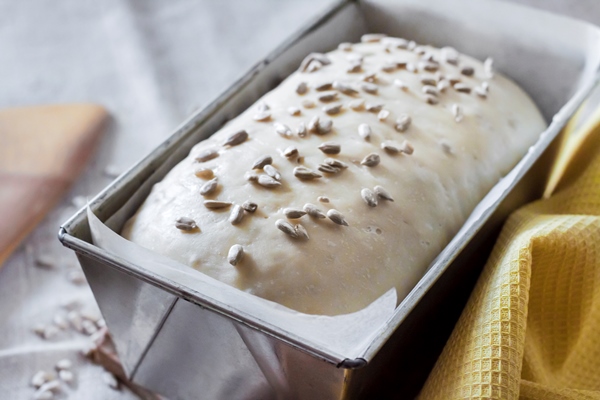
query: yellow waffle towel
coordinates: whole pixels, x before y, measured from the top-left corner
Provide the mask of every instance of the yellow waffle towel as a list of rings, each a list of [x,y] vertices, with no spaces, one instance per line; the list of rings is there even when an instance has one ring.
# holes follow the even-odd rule
[[[538,399],[543,400],[600,399],[600,109],[585,127],[575,130],[576,123],[572,120],[565,129],[565,138],[550,181],[552,186],[547,192],[554,191],[549,197],[526,206],[513,213],[507,221],[491,255],[457,324],[420,395],[419,399]]]

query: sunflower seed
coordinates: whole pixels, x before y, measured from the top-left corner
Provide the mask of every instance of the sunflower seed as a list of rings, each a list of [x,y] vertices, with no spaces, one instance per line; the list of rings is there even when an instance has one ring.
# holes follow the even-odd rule
[[[320,202],[325,203],[329,203],[330,201],[330,199],[328,197],[324,196],[320,196],[316,199]]]
[[[471,88],[468,86],[464,84],[460,83],[457,83],[453,86],[456,91],[469,94],[471,92]]]
[[[259,176],[258,174],[253,171],[247,171],[244,176],[245,180],[250,181],[257,181]]]
[[[445,47],[441,49],[442,56],[442,60],[443,60],[448,63],[454,65],[458,65],[459,58],[459,54],[454,48],[450,47]]]
[[[331,209],[327,211],[327,217],[329,217],[329,219],[335,223],[340,225],[347,226],[349,225],[345,219],[345,217],[338,211],[334,209]]]
[[[332,88],[332,84],[331,82],[328,82],[320,84],[315,87],[315,90],[320,91],[324,91],[329,90]]]
[[[306,99],[301,102],[301,103],[304,108],[309,109],[314,108],[316,105],[314,101],[307,99]]]
[[[394,85],[402,90],[406,91],[408,90],[408,86],[401,80],[399,79],[395,79],[393,83]]]
[[[408,63],[407,61],[403,60],[394,60],[396,61],[392,61],[396,64],[397,68],[405,68]]]
[[[47,390],[39,390],[34,393],[33,398],[35,400],[50,400],[54,398],[54,394],[51,391]]]
[[[213,159],[219,156],[219,154],[217,150],[213,149],[207,149],[203,151],[194,159],[198,162],[205,162]]]
[[[378,185],[374,187],[374,193],[381,199],[389,201],[394,202],[394,200],[387,190],[385,189],[381,186]]]
[[[252,164],[252,169],[262,169],[267,165],[271,164],[273,161],[272,157],[268,155],[263,155],[254,161],[253,166]]]
[[[289,146],[283,151],[283,155],[287,158],[291,158],[296,156],[300,153],[299,152],[297,148],[293,146]]]
[[[199,168],[195,170],[194,174],[198,177],[204,179],[211,179],[214,175],[212,169],[206,168]]]
[[[441,147],[445,154],[453,154],[453,150],[451,145],[447,142],[445,141],[441,141],[440,144]]]
[[[316,132],[318,130],[319,122],[320,119],[319,116],[314,116],[309,122],[307,126],[308,131],[312,132]]]
[[[338,49],[342,51],[352,51],[352,43],[345,42],[338,44]]]
[[[434,63],[439,64],[439,63],[436,59],[433,53],[432,53],[428,51],[427,52],[421,55],[421,59],[425,61],[428,61]]]
[[[369,167],[373,167],[377,166],[380,162],[380,156],[376,153],[372,153],[368,155],[361,161],[361,164],[366,166]]]
[[[281,175],[278,170],[274,167],[272,165],[268,164],[263,167],[264,172],[269,176],[279,181],[281,180]]]
[[[71,360],[67,359],[61,359],[55,364],[55,368],[58,370],[67,370],[72,368],[72,364]]]
[[[461,82],[461,78],[459,76],[451,75],[450,75],[446,77],[446,78],[452,86],[453,85],[454,85],[460,82]]]
[[[413,73],[417,73],[418,71],[418,66],[413,63],[407,63],[405,69],[409,72]]]
[[[435,105],[439,103],[439,101],[437,97],[431,95],[427,95],[425,96],[425,100],[428,104],[433,105]]]
[[[387,109],[382,109],[378,114],[378,119],[383,122],[384,121],[385,121],[390,114],[390,111],[386,110]]]
[[[347,73],[358,73],[362,71],[362,62],[357,60],[353,60],[355,61],[351,61],[351,63],[349,67],[346,70]]]
[[[324,161],[324,163],[330,166],[340,169],[344,169],[348,168],[348,165],[345,163],[339,160],[331,158],[326,158]]]
[[[390,37],[386,37],[381,39],[382,44],[388,45],[399,49],[406,49],[408,46],[408,40],[401,38]]]
[[[271,117],[271,112],[267,110],[263,110],[265,111],[260,111],[255,114],[254,114],[253,118],[256,122],[257,121],[263,122],[269,120]]]
[[[232,225],[236,225],[240,223],[242,220],[244,216],[244,210],[241,206],[237,204],[233,206],[228,220]]]
[[[307,136],[307,130],[305,124],[302,122],[301,122],[296,129],[296,133],[299,137],[303,138]]]
[[[334,174],[338,173],[340,171],[338,168],[331,166],[327,164],[321,164],[318,166],[318,170],[325,173]]]
[[[419,69],[430,72],[434,72],[438,70],[439,69],[439,65],[437,63],[429,61],[423,61],[419,62]]]
[[[419,45],[415,47],[414,47],[413,51],[417,54],[420,55],[424,54],[428,51],[427,50],[424,46]]]
[[[472,76],[474,73],[474,68],[470,66],[464,66],[463,68],[462,66],[460,73],[466,76]]]
[[[366,82],[364,83],[363,83],[361,87],[364,92],[371,94],[377,94],[378,92],[378,86],[372,83]]]
[[[416,42],[412,40],[410,41],[409,42],[407,48],[409,50],[414,51],[414,50],[417,46]]]
[[[306,94],[308,90],[308,86],[306,82],[300,82],[296,88],[296,93],[300,95]]]
[[[360,193],[361,194],[361,198],[366,202],[368,206],[373,207],[377,206],[378,204],[377,196],[375,194],[372,190],[365,188],[363,188]]]
[[[381,70],[388,73],[394,72],[397,68],[397,64],[393,62],[387,61],[382,65]]]
[[[242,259],[244,254],[244,250],[242,246],[238,244],[234,244],[236,245],[231,246],[228,253],[227,260],[231,265],[236,266]]]
[[[307,67],[306,72],[311,73],[316,71],[322,68],[324,64],[317,60],[311,60]]]
[[[275,224],[277,228],[288,235],[293,238],[298,238],[298,233],[295,228],[291,223],[287,221],[282,219],[278,219]]]
[[[322,94],[318,96],[318,100],[322,102],[330,102],[336,100],[338,96],[337,92],[327,92],[329,93]]]
[[[383,107],[383,104],[373,103],[366,103],[365,108],[367,111],[375,113],[379,113]]]
[[[319,64],[324,65],[329,65],[331,62],[329,58],[324,54],[320,53],[310,53],[309,55],[305,57],[300,66],[300,71],[304,72],[309,70],[309,66],[313,61],[317,61]]]
[[[215,177],[202,185],[200,189],[200,194],[203,196],[211,194],[215,192],[218,186],[218,179],[219,178]]]
[[[452,107],[452,113],[456,122],[460,122],[463,118],[462,109],[459,104],[453,104]]]
[[[475,94],[484,99],[488,98],[487,97],[487,92],[481,87],[476,87],[474,90]]]
[[[422,87],[422,92],[429,95],[435,96],[439,96],[439,92],[436,86],[426,85]]]
[[[398,132],[404,132],[410,127],[412,120],[410,116],[408,114],[404,113],[405,114],[400,114],[398,118],[396,119],[395,128]]]
[[[288,138],[293,135],[293,133],[291,129],[286,125],[281,123],[276,123],[274,124],[275,130],[281,137]]]
[[[334,81],[332,85],[334,89],[339,91],[343,93],[343,94],[350,95],[350,96],[358,94],[358,91],[353,88],[349,85],[341,82],[339,81]]]
[[[361,36],[361,42],[366,43],[372,43],[379,42],[388,35],[385,34],[373,33],[370,34],[365,34]]]
[[[489,91],[489,83],[487,81],[483,81],[481,84],[481,88],[486,92],[486,95]]]
[[[339,154],[341,150],[341,145],[335,142],[324,142],[318,147],[323,153],[328,154]]]
[[[282,185],[281,184],[278,180],[277,180],[270,176],[266,175],[259,175],[257,182],[260,185],[267,188],[274,188]]]
[[[320,178],[323,176],[321,175],[316,173],[308,168],[301,166],[294,168],[293,172],[296,177],[303,180],[311,180],[316,178]]]
[[[394,143],[392,142],[386,141],[381,143],[381,148],[389,153],[394,154],[399,152],[400,151],[398,146]]]
[[[340,113],[342,106],[341,104],[336,104],[332,105],[328,105],[323,107],[323,112],[324,112],[329,115],[335,115]]]
[[[348,54],[346,57],[347,60],[352,63],[356,62],[360,62],[362,63],[364,59],[364,56],[360,54],[356,53],[351,53],[353,54]]]
[[[31,380],[31,385],[37,388],[41,387],[44,383],[54,380],[55,378],[54,374],[41,370],[34,374],[34,375]]]
[[[364,82],[373,83],[377,82],[377,77],[376,73],[369,73],[362,77],[362,79]]]
[[[265,111],[270,110],[270,108],[266,102],[262,101],[259,101],[256,107],[257,111],[261,112]]]
[[[436,85],[437,81],[435,77],[433,75],[427,74],[429,75],[421,75],[420,80],[420,82],[424,85]]]
[[[253,213],[255,212],[258,206],[257,205],[257,204],[251,201],[247,200],[242,205],[242,207],[246,212]]]
[[[326,215],[316,206],[310,203],[306,203],[303,208],[304,211],[310,216],[314,218],[321,219],[327,218],[326,217]]]
[[[70,383],[73,382],[74,378],[74,373],[68,370],[60,370],[58,373],[59,379],[66,383]]]
[[[320,120],[317,126],[317,130],[316,133],[321,135],[326,134],[330,132],[332,128],[333,122],[331,119],[325,118]]]
[[[486,79],[487,78],[491,78],[494,76],[493,69],[493,59],[490,57],[489,57],[484,61],[483,66]]]
[[[294,227],[294,229],[298,237],[299,238],[307,240],[309,239],[309,236],[307,231],[304,226],[300,224],[296,224]]]
[[[238,145],[242,143],[247,140],[248,136],[248,134],[245,130],[241,130],[229,136],[227,140],[223,143],[223,146],[233,146]]]
[[[365,103],[363,99],[358,99],[351,101],[348,105],[349,108],[355,111],[360,111],[364,109],[364,105]]]
[[[191,231],[197,228],[197,224],[196,223],[193,219],[186,217],[179,217],[175,222],[175,227],[180,230],[185,231]]]
[[[449,82],[445,80],[442,80],[437,83],[437,90],[441,93],[445,92],[446,89],[450,87],[450,86]]]
[[[232,202],[213,200],[205,200],[204,202],[204,206],[209,209],[219,209],[226,208],[232,205]]]
[[[414,150],[413,146],[407,141],[405,140],[402,144],[400,150],[403,153],[409,155],[413,154]]]
[[[305,215],[307,215],[305,211],[301,209],[291,208],[285,208],[283,211],[284,215],[289,219],[296,219],[300,218]]]
[[[358,132],[359,136],[365,140],[369,140],[371,136],[372,132],[371,128],[368,124],[364,123],[363,123],[358,126]]]
[[[301,114],[301,109],[297,107],[293,106],[292,106],[287,109],[288,113],[292,116],[300,116]]]

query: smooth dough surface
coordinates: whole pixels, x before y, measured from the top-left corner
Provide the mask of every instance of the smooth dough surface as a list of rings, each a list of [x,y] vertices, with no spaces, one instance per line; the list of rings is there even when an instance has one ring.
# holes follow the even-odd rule
[[[460,53],[458,66],[444,61],[440,49],[422,45],[412,50],[398,48],[391,39],[369,43],[360,43],[327,53],[330,63],[313,72],[297,71],[261,99],[269,108],[271,119],[256,122],[257,104],[232,120],[210,138],[202,142],[156,186],[135,215],[126,223],[122,236],[238,288],[302,312],[331,315],[352,312],[364,307],[393,286],[397,289],[399,300],[406,296],[491,187],[517,163],[547,126],[533,102],[516,84],[495,72],[492,78],[481,62]],[[342,213],[350,226],[338,225],[328,218],[316,219],[307,215],[290,222],[304,226],[310,239],[295,239],[276,228],[276,220],[285,219],[283,208],[301,208],[308,202],[325,212],[332,208]],[[269,189],[244,178],[257,158],[269,154],[281,176],[281,186]],[[447,81],[449,77],[458,77],[462,83],[472,89],[470,93],[459,92],[451,85],[437,96],[438,104],[428,104],[423,91],[422,76]],[[245,213],[240,224],[229,223],[230,207],[214,211],[204,206],[204,200],[221,200],[240,205],[249,199],[259,205],[255,213]],[[333,121],[332,131],[322,135],[312,133],[300,138],[295,132],[301,122],[307,125],[314,116]],[[379,200],[376,207],[369,206],[360,195],[363,188],[373,189],[377,184],[386,189],[395,201]],[[206,180],[194,175],[198,168],[211,168],[218,179],[217,191],[204,197],[199,192]],[[371,105],[381,104],[390,114],[382,121],[376,112],[350,109],[349,104],[359,98]],[[316,169],[328,157],[343,161],[349,167],[331,175]],[[349,96],[337,90],[316,91],[315,87],[336,81],[351,85],[358,93]],[[391,154],[380,147],[385,140],[400,146],[407,140],[415,152]],[[297,179],[292,170],[301,165],[321,174],[321,178],[308,181]],[[248,131],[249,138],[237,146],[222,146],[226,139],[241,129]],[[244,256],[235,267],[228,262],[228,252],[235,243],[243,246]],[[200,228],[189,232],[178,229],[174,222],[182,216],[193,219]],[[406,112],[413,121],[404,133],[395,129],[396,119]],[[338,155],[324,154],[318,147],[325,142],[335,142],[342,147]],[[203,163],[195,160],[206,149],[218,149],[219,156]],[[360,163],[369,153],[377,153],[382,161],[372,168]],[[373,130],[369,141],[359,136],[357,127],[365,122]],[[439,61],[438,71],[424,71],[423,57]],[[342,104],[340,114],[328,116],[323,110],[324,105]],[[277,123],[288,126],[294,134],[287,138],[275,132]],[[297,147],[300,157],[286,158],[282,152],[291,145]],[[347,72],[358,55],[363,56],[360,72]],[[376,94],[362,79],[375,72]],[[330,103],[319,101],[319,96],[336,91],[337,99]],[[485,81],[489,86],[486,99],[474,92]],[[295,91],[301,82],[306,82],[308,91],[300,95]],[[458,104],[463,118],[457,123],[453,109]],[[474,68],[473,76],[460,74],[465,66]],[[290,115],[289,107],[300,108],[300,115]],[[314,109],[302,106],[306,99],[314,102]],[[318,196],[327,196],[329,203],[318,202]],[[390,61],[401,67],[389,69]]]

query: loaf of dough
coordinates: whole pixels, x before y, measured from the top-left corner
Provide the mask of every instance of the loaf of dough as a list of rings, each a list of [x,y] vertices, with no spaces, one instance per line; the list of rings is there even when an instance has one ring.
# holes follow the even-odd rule
[[[400,300],[413,288],[437,254],[446,246],[487,191],[520,160],[547,125],[532,101],[514,82],[492,71],[490,58],[483,63],[449,48],[424,47],[402,39],[369,34],[356,44],[344,43],[328,54],[310,54],[302,63],[299,70],[208,139],[200,143],[156,186],[135,215],[128,221],[122,233],[125,238],[178,261],[237,288],[305,313],[332,315],[358,311],[394,286]]]

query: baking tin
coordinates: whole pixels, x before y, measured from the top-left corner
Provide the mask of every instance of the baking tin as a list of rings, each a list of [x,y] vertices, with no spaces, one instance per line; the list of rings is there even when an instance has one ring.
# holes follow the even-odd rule
[[[505,217],[519,206],[541,196],[553,152],[553,143],[559,132],[597,82],[600,59],[600,29],[586,23],[508,3],[489,1],[402,0],[398,1],[340,1],[260,62],[210,105],[184,122],[165,143],[113,182],[90,202],[90,207],[105,224],[119,232],[121,222],[134,212],[155,184],[186,155],[194,144],[210,135],[290,74],[308,52],[330,50],[342,41],[358,41],[363,33],[380,32],[438,46],[450,45],[477,58],[494,57],[496,69],[516,81],[533,98],[550,124],[525,157],[491,192],[454,239],[435,260],[423,278],[397,308],[392,318],[361,356],[348,358],[288,334],[283,327],[268,326],[251,315],[240,314],[237,310],[107,252],[92,244],[86,210],[80,210],[60,228],[59,237],[64,245],[75,250],[109,328],[128,376],[135,382],[172,399],[343,398],[382,397],[393,390],[396,398],[412,398],[418,391],[456,321]]]

